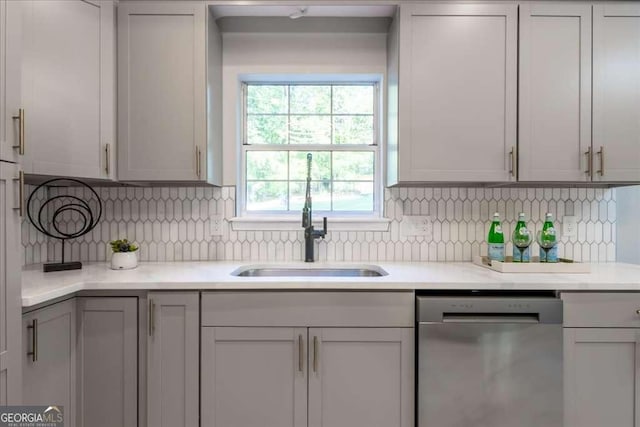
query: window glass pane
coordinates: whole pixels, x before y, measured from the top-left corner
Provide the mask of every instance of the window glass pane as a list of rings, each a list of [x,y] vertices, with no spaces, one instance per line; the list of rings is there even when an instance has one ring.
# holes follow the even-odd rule
[[[284,85],[247,85],[247,114],[288,114],[288,95],[287,97],[288,86]]]
[[[333,180],[350,181],[360,180],[365,181],[374,181],[374,153],[370,152],[333,152]]]
[[[333,187],[333,211],[373,211],[373,182],[334,182]]]
[[[333,86],[333,114],[373,114],[374,98],[374,87],[371,85],[363,86],[348,85],[344,86]]]
[[[287,182],[259,181],[247,181],[246,211],[286,211],[288,202],[287,197]]]
[[[247,115],[247,144],[287,144],[287,133],[288,121],[287,116],[250,115]]]
[[[333,144],[373,144],[373,116],[333,116],[333,123],[334,127],[333,136]]]
[[[312,154],[312,161],[311,174],[312,180],[323,181],[323,180],[328,181],[331,179],[331,152],[320,152],[314,151]],[[307,152],[301,151],[292,151],[290,154],[290,171],[289,180],[306,180],[307,172]]]
[[[288,172],[288,151],[248,151],[246,154],[246,168],[247,180],[287,180]]]
[[[295,85],[290,87],[290,94],[291,98],[290,111],[291,114],[331,114],[331,86],[325,86],[311,85],[309,86]]]
[[[331,210],[331,184],[328,180],[324,182],[312,181],[311,185],[312,207],[313,211],[327,211]],[[290,209],[294,211],[301,211],[304,205],[306,193],[306,182],[296,181],[292,181],[290,185]]]
[[[247,144],[243,149],[246,171],[245,178],[245,211],[259,212],[280,211],[298,214],[304,205],[306,184],[308,145],[324,145],[323,151],[310,151],[313,156],[311,171],[311,193],[314,211],[374,212],[374,190],[376,186],[375,164],[378,147],[372,146],[376,138],[375,128],[376,110],[374,104],[377,93],[374,84],[276,84],[264,85],[247,84],[245,113],[246,135],[244,139]],[[365,151],[349,150],[348,145],[359,145]],[[259,151],[253,144],[263,146]],[[336,151],[340,148],[350,151]],[[263,145],[273,145],[269,149]]]
[[[290,118],[290,144],[331,144],[331,116],[291,116]]]

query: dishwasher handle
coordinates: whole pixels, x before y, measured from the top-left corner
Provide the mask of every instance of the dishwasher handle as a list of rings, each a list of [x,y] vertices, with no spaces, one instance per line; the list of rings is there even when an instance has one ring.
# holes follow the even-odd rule
[[[540,323],[539,315],[535,313],[524,313],[520,314],[508,313],[443,313],[442,320],[443,323],[474,323],[491,324],[495,323],[506,324],[536,324]]]
[[[553,324],[562,324],[563,316],[563,307],[562,300],[555,298],[482,297],[417,296],[416,316],[418,323],[526,323]]]

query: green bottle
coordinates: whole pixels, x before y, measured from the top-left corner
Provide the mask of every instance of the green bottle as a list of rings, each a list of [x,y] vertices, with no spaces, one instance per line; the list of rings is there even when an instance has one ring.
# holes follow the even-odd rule
[[[540,262],[556,263],[558,262],[557,241],[557,234],[553,222],[553,216],[551,213],[547,213],[545,217],[545,221],[541,232],[538,241],[540,248]]]
[[[513,262],[530,262],[530,246],[532,237],[527,227],[524,213],[520,213],[518,219],[512,238],[513,246]]]
[[[504,244],[504,236],[501,225],[499,212],[493,215],[493,220],[489,231],[488,238],[488,251],[489,259],[492,260],[504,262],[505,255]]]

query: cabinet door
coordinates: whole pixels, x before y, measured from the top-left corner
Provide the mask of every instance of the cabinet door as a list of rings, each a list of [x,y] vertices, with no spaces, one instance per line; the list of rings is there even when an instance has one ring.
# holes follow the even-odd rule
[[[77,322],[78,334],[77,345],[78,379],[77,383],[78,397],[78,426],[109,427],[115,426],[137,427],[137,298],[77,298]]]
[[[640,181],[640,91],[640,4],[636,2],[620,3],[594,5],[593,28],[593,123],[594,181]]]
[[[198,418],[199,388],[199,296],[197,292],[174,293],[153,292],[149,294],[149,313],[147,351],[148,362],[147,371],[147,417],[149,426],[160,427],[197,427],[199,422]]]
[[[400,36],[399,97],[399,168],[400,182],[443,181],[463,181],[478,182],[515,180],[516,119],[517,97],[517,4],[417,4],[401,6]]]
[[[414,342],[413,328],[331,328],[317,329],[311,328],[309,332],[309,427],[409,427],[414,425]]]
[[[640,425],[640,414],[637,409],[640,408],[640,378],[638,369],[640,361],[640,344],[638,329],[620,329],[564,328],[564,335],[565,427],[600,427],[604,426],[631,427]]]
[[[20,122],[13,118],[18,117],[21,106],[20,88],[21,84],[21,18],[22,2],[0,0],[0,160],[16,162],[20,159]]]
[[[205,19],[206,5],[199,2],[141,3],[120,3],[118,10],[118,60],[119,180],[141,180],[188,181],[204,179],[204,168],[206,140],[206,99],[205,62],[206,48]]]
[[[307,427],[307,373],[306,350],[307,328],[287,328],[265,327],[261,328],[229,327],[204,327],[202,331],[202,427]]]
[[[26,173],[91,178],[107,178],[112,171],[107,171],[110,166],[105,156],[110,153],[114,143],[114,34],[114,10],[112,1],[48,0],[30,0],[23,3],[22,48],[22,95],[26,118],[26,142],[27,146],[23,163]]]
[[[65,416],[65,426],[75,427],[76,375],[76,370],[75,350],[76,346],[75,309],[75,299],[70,299],[27,314],[23,316],[23,405],[54,405],[63,407]]]
[[[0,406],[21,404],[22,395],[21,350],[21,330],[20,323],[21,291],[20,263],[19,251],[15,249],[20,247],[20,224],[19,211],[15,209],[19,204],[17,186],[18,169],[17,165],[0,161],[0,320]]]
[[[591,147],[591,4],[580,4],[533,3],[520,5],[520,42],[519,155],[519,180],[524,181],[591,181],[590,156],[587,152]]]

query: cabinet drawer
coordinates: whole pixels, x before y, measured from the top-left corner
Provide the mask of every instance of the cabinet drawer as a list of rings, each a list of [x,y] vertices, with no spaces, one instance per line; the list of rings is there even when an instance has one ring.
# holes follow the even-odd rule
[[[414,296],[412,292],[262,292],[206,292],[202,294],[202,326],[321,326],[368,327],[414,327]]]
[[[564,305],[564,327],[640,327],[640,293],[563,293],[562,298]]]

